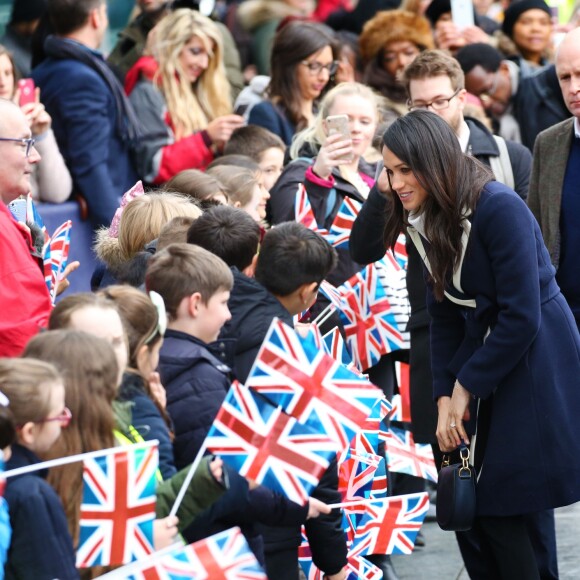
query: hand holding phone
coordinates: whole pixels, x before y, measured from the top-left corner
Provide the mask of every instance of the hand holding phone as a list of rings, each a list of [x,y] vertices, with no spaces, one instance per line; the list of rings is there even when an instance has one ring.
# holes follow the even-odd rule
[[[35,84],[33,78],[26,78],[18,80],[19,100],[19,106],[22,107],[28,104],[32,103],[36,103],[36,97]]]
[[[344,139],[340,140],[351,140],[348,115],[335,115],[326,117],[326,124],[328,136],[339,135]],[[350,160],[352,157],[352,153],[347,153],[336,158],[339,159],[345,159]]]

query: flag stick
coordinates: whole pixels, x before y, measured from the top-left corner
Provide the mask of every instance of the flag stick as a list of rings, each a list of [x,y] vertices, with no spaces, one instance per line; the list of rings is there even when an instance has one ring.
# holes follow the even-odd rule
[[[342,503],[326,504],[331,509],[335,509],[354,506],[363,505],[369,505],[375,502],[380,501],[379,499],[367,499],[365,500],[354,501],[340,502]]]
[[[0,474],[3,478],[7,478],[21,475],[43,469],[47,469],[81,461],[88,459],[102,457],[119,453],[132,449],[138,449],[151,447],[159,444],[159,440],[152,440],[128,446],[121,446],[65,457],[59,458],[14,469]]]
[[[207,448],[205,441],[204,442],[190,467],[189,471],[181,487],[173,505],[169,514],[170,517],[175,516],[184,497],[188,487],[202,459]]]
[[[321,313],[314,320],[310,322],[313,324],[317,324],[320,326],[330,317],[336,308],[331,302],[327,307],[325,307]]]

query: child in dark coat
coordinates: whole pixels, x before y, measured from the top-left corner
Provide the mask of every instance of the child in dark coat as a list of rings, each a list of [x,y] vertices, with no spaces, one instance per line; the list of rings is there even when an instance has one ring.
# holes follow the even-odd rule
[[[78,579],[73,544],[62,503],[54,490],[45,480],[48,471],[42,470],[7,479],[5,495],[8,504],[12,531],[12,540],[4,573],[7,579],[30,578],[37,580],[67,580]],[[33,359],[5,359],[0,362],[0,390],[8,397],[17,427],[17,441],[12,447],[12,456],[6,465],[7,471],[41,462],[37,455],[48,451],[60,435],[61,429],[67,426],[70,420],[70,413],[65,406],[65,392],[62,379],[53,365]]]

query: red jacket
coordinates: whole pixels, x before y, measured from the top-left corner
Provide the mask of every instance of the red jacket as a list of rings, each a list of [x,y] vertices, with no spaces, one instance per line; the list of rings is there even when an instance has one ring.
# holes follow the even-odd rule
[[[128,73],[125,82],[125,90],[140,120],[144,134],[136,146],[136,160],[138,173],[142,179],[150,183],[159,184],[166,182],[178,173],[187,169],[197,169],[204,170],[215,157],[211,148],[212,143],[207,132],[202,130],[180,139],[176,140],[164,97],[153,80],[158,67],[157,62],[151,57],[141,57]]]
[[[52,307],[50,298],[40,266],[31,255],[31,238],[29,232],[15,221],[5,205],[0,202],[0,357],[19,356],[31,337],[38,333],[41,328],[47,326],[48,320]]]

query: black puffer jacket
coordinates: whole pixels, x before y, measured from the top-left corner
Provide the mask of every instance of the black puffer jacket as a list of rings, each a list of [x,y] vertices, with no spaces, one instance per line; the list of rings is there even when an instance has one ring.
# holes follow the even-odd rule
[[[175,430],[175,438],[173,443],[175,464],[178,470],[183,468],[193,462],[218,411],[225,397],[230,384],[229,377],[230,369],[210,353],[206,344],[191,335],[170,329],[166,332],[164,342],[160,352],[159,369],[162,383],[165,387],[167,396],[167,410],[174,424]]]
[[[231,268],[234,278],[234,283],[228,304],[232,317],[224,326],[220,334],[220,339],[235,339],[235,352],[233,361],[229,360],[227,364],[233,364],[234,373],[237,379],[243,383],[247,378],[260,347],[274,318],[278,316],[284,323],[293,326],[292,317],[282,304],[256,280],[245,275],[235,268]]]

